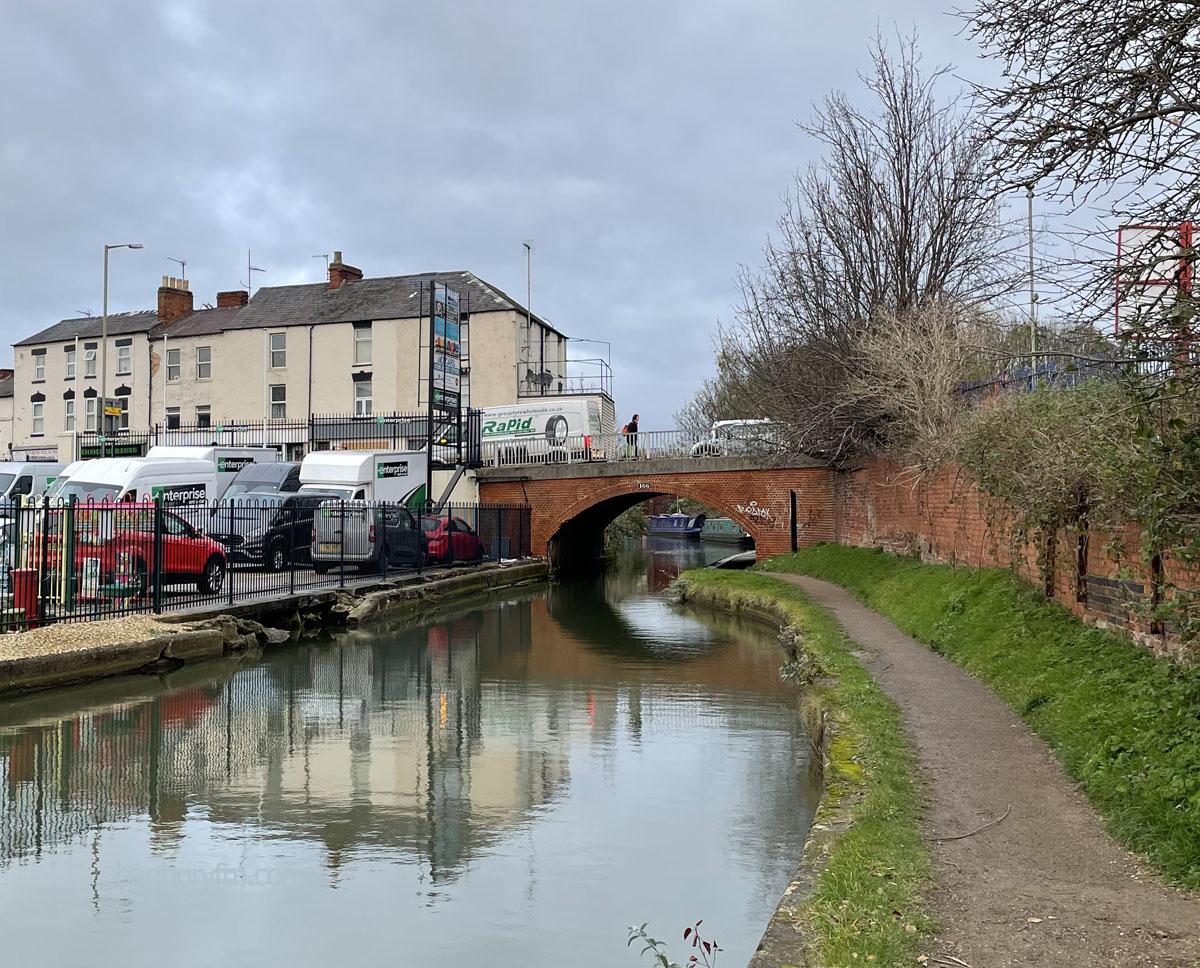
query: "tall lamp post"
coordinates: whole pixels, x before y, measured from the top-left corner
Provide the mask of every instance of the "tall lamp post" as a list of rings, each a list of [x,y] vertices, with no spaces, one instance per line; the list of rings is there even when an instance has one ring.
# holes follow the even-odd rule
[[[103,271],[103,295],[101,336],[100,383],[100,424],[101,454],[104,455],[104,444],[106,439],[105,426],[107,403],[107,355],[108,319],[109,252],[114,249],[126,248],[133,249],[142,249],[144,244],[138,243],[104,244]]]

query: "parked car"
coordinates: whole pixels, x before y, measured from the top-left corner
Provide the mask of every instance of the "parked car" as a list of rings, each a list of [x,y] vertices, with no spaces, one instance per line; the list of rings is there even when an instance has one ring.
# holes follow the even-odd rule
[[[314,517],[310,554],[314,571],[321,575],[340,565],[353,565],[364,571],[380,571],[392,567],[417,567],[422,561],[424,546],[422,534],[412,513],[401,504],[374,504],[364,501],[326,500],[321,503]]]
[[[157,569],[155,530],[155,506],[143,503],[97,505],[48,511],[50,534],[45,538],[49,566],[59,568],[63,526],[59,523],[61,515],[71,515],[74,534],[74,575],[81,588],[95,587],[101,595],[105,586],[126,586],[131,590],[127,597],[143,596],[150,588]],[[161,578],[164,585],[194,584],[201,593],[216,594],[223,587],[227,572],[227,556],[223,546],[200,532],[181,516],[163,510]],[[41,555],[42,540],[35,534],[31,545],[35,564]]]
[[[321,503],[334,496],[317,492],[287,493],[253,491],[224,497],[213,512],[208,534],[225,547],[229,562],[257,564],[269,571],[279,571],[295,563],[309,563],[315,514]],[[254,465],[270,467],[279,465]]]
[[[690,452],[690,457],[712,457],[773,454],[780,451],[779,425],[772,420],[765,419],[723,420],[716,421],[710,426],[709,437],[694,444]]]
[[[483,542],[472,527],[461,518],[449,516],[445,517],[428,515],[422,517],[421,524],[425,540],[427,561],[447,563],[454,561],[477,561],[484,557],[485,551]]]

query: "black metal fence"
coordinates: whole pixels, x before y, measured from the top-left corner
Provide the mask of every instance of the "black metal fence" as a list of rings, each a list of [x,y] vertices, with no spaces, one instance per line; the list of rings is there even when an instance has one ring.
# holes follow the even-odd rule
[[[340,414],[313,414],[306,419],[280,420],[212,419],[197,423],[157,423],[146,433],[113,432],[105,435],[90,431],[79,435],[79,454],[82,459],[98,457],[142,457],[152,445],[182,445],[254,447],[271,447],[279,450],[284,459],[297,460],[310,451],[336,449],[425,450],[429,435],[427,414],[382,413],[368,415]],[[481,459],[481,411],[467,410],[433,418],[433,456],[435,465],[450,467],[458,465],[479,466]]]
[[[438,568],[469,566],[530,556],[530,508],[516,505],[457,504],[426,512],[387,502],[353,501],[295,492],[243,495],[213,504],[117,503],[54,503],[44,498],[0,510],[0,631],[15,631],[58,622],[89,621],[133,613],[158,613],[277,599],[299,592],[344,586]]]

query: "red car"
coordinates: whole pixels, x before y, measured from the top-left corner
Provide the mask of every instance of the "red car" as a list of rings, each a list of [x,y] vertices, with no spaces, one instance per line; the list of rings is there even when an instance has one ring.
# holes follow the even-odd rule
[[[421,521],[426,547],[426,557],[427,561],[448,563],[462,560],[477,561],[485,556],[484,544],[471,526],[460,518],[448,517],[423,516]]]
[[[74,512],[74,543],[75,573],[82,588],[120,585],[130,589],[132,598],[146,594],[156,570],[154,510],[152,505],[129,503],[78,507]],[[162,581],[164,585],[195,584],[201,593],[216,594],[221,590],[227,573],[226,552],[221,544],[198,531],[184,519],[173,513],[163,511],[162,516],[164,531],[161,539],[162,557]],[[58,539],[61,525],[55,525],[60,512],[54,511],[50,523],[51,535]],[[59,540],[53,540],[49,557],[53,568],[56,564]]]

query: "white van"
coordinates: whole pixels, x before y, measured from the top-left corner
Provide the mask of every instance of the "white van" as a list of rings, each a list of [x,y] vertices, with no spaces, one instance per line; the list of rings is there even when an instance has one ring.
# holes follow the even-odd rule
[[[424,502],[427,461],[425,451],[314,451],[305,456],[300,467],[300,493],[309,490],[331,492],[344,495],[346,499],[419,505]]]
[[[36,462],[0,461],[0,503],[15,502],[18,498],[28,496],[41,496],[54,481],[65,466],[60,463]]]
[[[52,500],[55,500],[61,490],[69,480],[71,475],[81,467],[86,462],[82,460],[69,462],[55,478],[46,491],[46,496]]]
[[[322,502],[314,518],[310,555],[314,570],[319,574],[339,565],[351,565],[366,569],[386,569],[396,564],[416,565],[422,557],[421,531],[409,507],[419,512],[426,499],[425,484],[427,457],[424,451],[320,451],[307,454],[300,465],[300,494],[319,492],[338,494],[340,499]]]
[[[160,497],[167,506],[200,528],[207,521],[209,508],[217,498],[217,478],[215,465],[212,461],[189,459],[99,458],[83,462],[58,493],[58,499],[88,503],[152,501]]]
[[[535,461],[555,462],[604,458],[600,451],[603,427],[599,401],[585,398],[575,399],[558,398],[483,409],[481,413],[483,456],[486,463],[502,464]]]
[[[217,500],[221,497],[239,471],[253,463],[273,463],[279,460],[279,453],[272,448],[241,447],[213,445],[153,445],[146,454],[146,460],[179,459],[195,459],[209,461],[215,464],[217,475]]]

